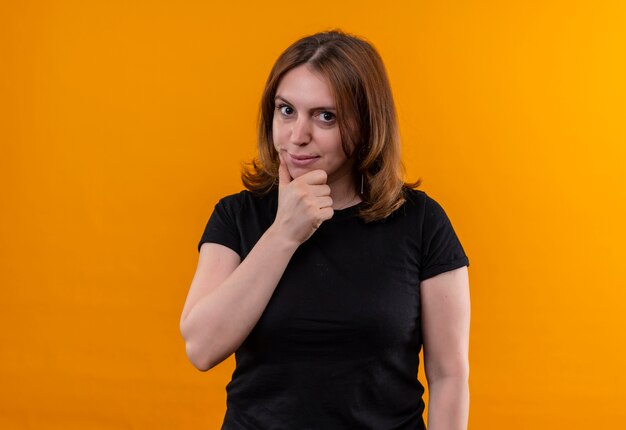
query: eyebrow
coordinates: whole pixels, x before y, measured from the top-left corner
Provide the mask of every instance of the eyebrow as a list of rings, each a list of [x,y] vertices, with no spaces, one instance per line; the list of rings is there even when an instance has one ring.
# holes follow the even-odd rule
[[[335,107],[331,106],[321,106],[319,107],[315,107],[309,110],[311,111],[311,112],[319,110],[336,111]],[[275,96],[275,101],[280,99],[281,100],[293,106],[293,104],[283,97],[279,95]]]

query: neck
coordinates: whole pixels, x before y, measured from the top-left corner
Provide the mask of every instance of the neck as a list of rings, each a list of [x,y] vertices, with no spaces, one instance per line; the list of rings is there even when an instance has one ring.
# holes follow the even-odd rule
[[[337,178],[329,178],[328,184],[331,190],[331,197],[333,201],[333,209],[337,210],[345,208],[363,201],[354,181],[353,176],[351,171],[349,171]]]

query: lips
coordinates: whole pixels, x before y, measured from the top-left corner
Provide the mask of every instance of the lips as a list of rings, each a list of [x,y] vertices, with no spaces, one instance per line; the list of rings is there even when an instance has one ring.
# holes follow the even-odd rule
[[[312,155],[299,155],[289,154],[293,159],[300,160],[305,160],[313,158],[318,158],[318,156]]]
[[[293,164],[294,165],[300,167],[304,167],[309,165],[313,163],[318,159],[320,158],[319,156],[311,155],[300,155],[290,154],[289,152],[289,155]]]

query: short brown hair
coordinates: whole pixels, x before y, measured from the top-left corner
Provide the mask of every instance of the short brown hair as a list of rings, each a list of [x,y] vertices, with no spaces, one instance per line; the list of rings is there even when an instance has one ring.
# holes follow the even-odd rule
[[[281,78],[290,70],[304,64],[308,65],[327,79],[336,102],[337,118],[343,149],[347,157],[356,156],[354,167],[355,184],[359,188],[363,177],[363,198],[365,204],[358,215],[367,222],[383,219],[400,207],[404,202],[403,187],[417,188],[421,183],[421,177],[416,183],[404,183],[404,168],[400,156],[400,143],[395,105],[383,61],[374,47],[363,39],[339,30],[330,30],[301,38],[286,49],[275,62],[267,80],[260,104],[258,122],[258,156],[242,168],[242,181],[246,188],[256,193],[267,193],[277,185],[279,157],[273,143],[272,124],[275,105],[274,97]]]

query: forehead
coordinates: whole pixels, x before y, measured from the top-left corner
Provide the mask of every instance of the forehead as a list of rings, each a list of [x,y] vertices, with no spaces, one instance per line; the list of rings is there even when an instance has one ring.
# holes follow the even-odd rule
[[[300,105],[304,107],[311,106],[334,106],[334,98],[328,80],[319,73],[310,69],[305,65],[301,65],[287,72],[281,79],[276,91],[275,97],[280,97],[296,105]]]

